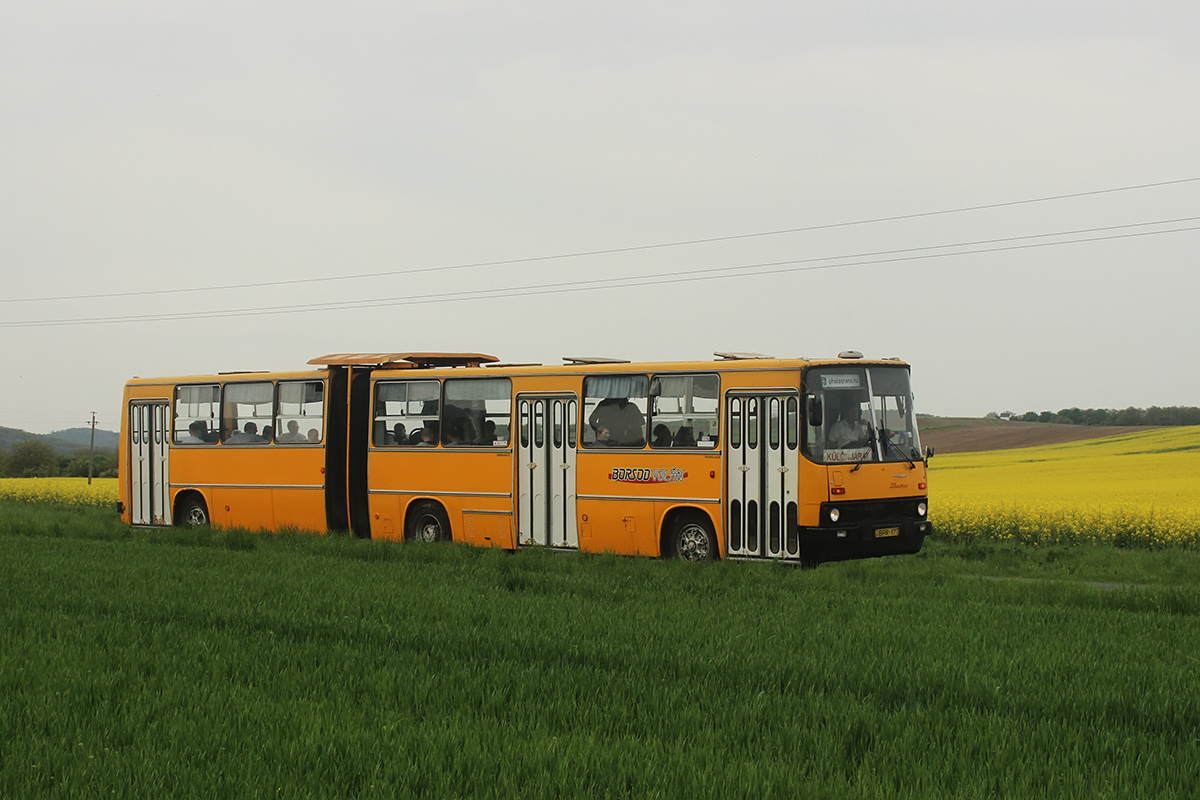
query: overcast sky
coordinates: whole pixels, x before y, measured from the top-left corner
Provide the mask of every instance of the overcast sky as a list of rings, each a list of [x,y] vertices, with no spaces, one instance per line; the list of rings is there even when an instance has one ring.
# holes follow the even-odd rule
[[[119,428],[122,384],[130,377],[301,367],[322,353],[427,350],[487,352],[508,361],[560,363],[562,355],[599,355],[637,360],[709,358],[718,349],[820,357],[848,349],[910,361],[919,410],[941,416],[1083,407],[1200,405],[1196,258],[1200,229],[1200,6],[1192,2],[634,2],[588,5],[560,2],[113,2],[4,4],[0,29],[0,333],[6,364],[0,424],[42,433],[84,424],[95,410],[101,428]]]

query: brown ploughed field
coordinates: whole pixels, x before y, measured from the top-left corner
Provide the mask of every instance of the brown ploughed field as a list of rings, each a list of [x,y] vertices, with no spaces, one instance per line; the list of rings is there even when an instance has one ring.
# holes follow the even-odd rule
[[[982,418],[958,418],[919,416],[918,423],[922,447],[933,447],[937,453],[955,453],[1030,447],[1098,438],[1151,429],[1147,426],[1089,426],[1062,424],[1021,422]]]

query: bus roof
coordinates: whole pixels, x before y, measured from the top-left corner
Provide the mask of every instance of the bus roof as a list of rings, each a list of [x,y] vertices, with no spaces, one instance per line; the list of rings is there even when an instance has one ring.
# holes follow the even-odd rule
[[[890,365],[908,367],[907,363],[898,358],[865,358],[857,351],[845,351],[834,357],[815,358],[805,357],[777,358],[751,352],[715,352],[715,360],[689,360],[634,362],[614,358],[584,357],[564,358],[565,364],[501,363],[497,357],[478,353],[423,352],[419,353],[351,353],[331,354],[312,359],[307,363],[317,367],[368,367],[379,370],[400,370],[417,369],[433,371],[432,378],[460,374],[459,368],[467,368],[474,377],[499,371],[514,375],[540,375],[594,373],[620,373],[632,370],[653,372],[722,370],[745,371],[802,369],[813,366]],[[242,378],[251,380],[308,379],[320,377],[322,369],[310,371],[246,371],[201,375],[148,378],[134,377],[128,385],[166,385]]]
[[[424,352],[422,353],[351,353],[331,354],[312,359],[307,364],[321,366],[373,366],[387,368],[407,368],[468,366],[477,367],[484,363],[492,363],[500,361],[497,357],[479,353],[460,353]]]

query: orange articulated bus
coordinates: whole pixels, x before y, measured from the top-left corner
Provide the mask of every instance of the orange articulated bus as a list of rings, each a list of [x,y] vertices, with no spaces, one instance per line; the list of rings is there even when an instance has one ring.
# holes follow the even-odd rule
[[[845,352],[832,359],[778,359],[757,354],[718,353],[715,361],[637,363],[601,358],[567,358],[562,366],[502,365],[492,356],[474,353],[337,354],[312,360],[313,370],[132,380],[126,385],[120,451],[120,513],[131,526],[196,525],[337,532],[382,539],[462,542],[511,550],[529,547],[703,559],[722,558],[769,559],[804,563],[918,552],[928,531],[926,454],[921,452],[906,363]]]

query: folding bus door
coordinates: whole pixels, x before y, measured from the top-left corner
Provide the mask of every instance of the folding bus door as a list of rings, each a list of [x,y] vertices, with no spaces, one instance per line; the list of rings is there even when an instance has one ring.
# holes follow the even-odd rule
[[[798,396],[786,393],[728,395],[726,408],[728,453],[727,470],[727,553],[732,556],[799,559],[798,532],[790,521],[796,518],[798,439]]]
[[[535,396],[519,395],[517,405],[518,506],[518,546],[535,545],[574,549],[579,547],[576,505],[576,440],[578,401],[574,395]]]
[[[167,445],[170,416],[168,402],[135,402],[129,404],[128,478],[130,483],[130,501],[131,521],[132,525],[172,525],[172,516],[169,499],[169,449]]]

